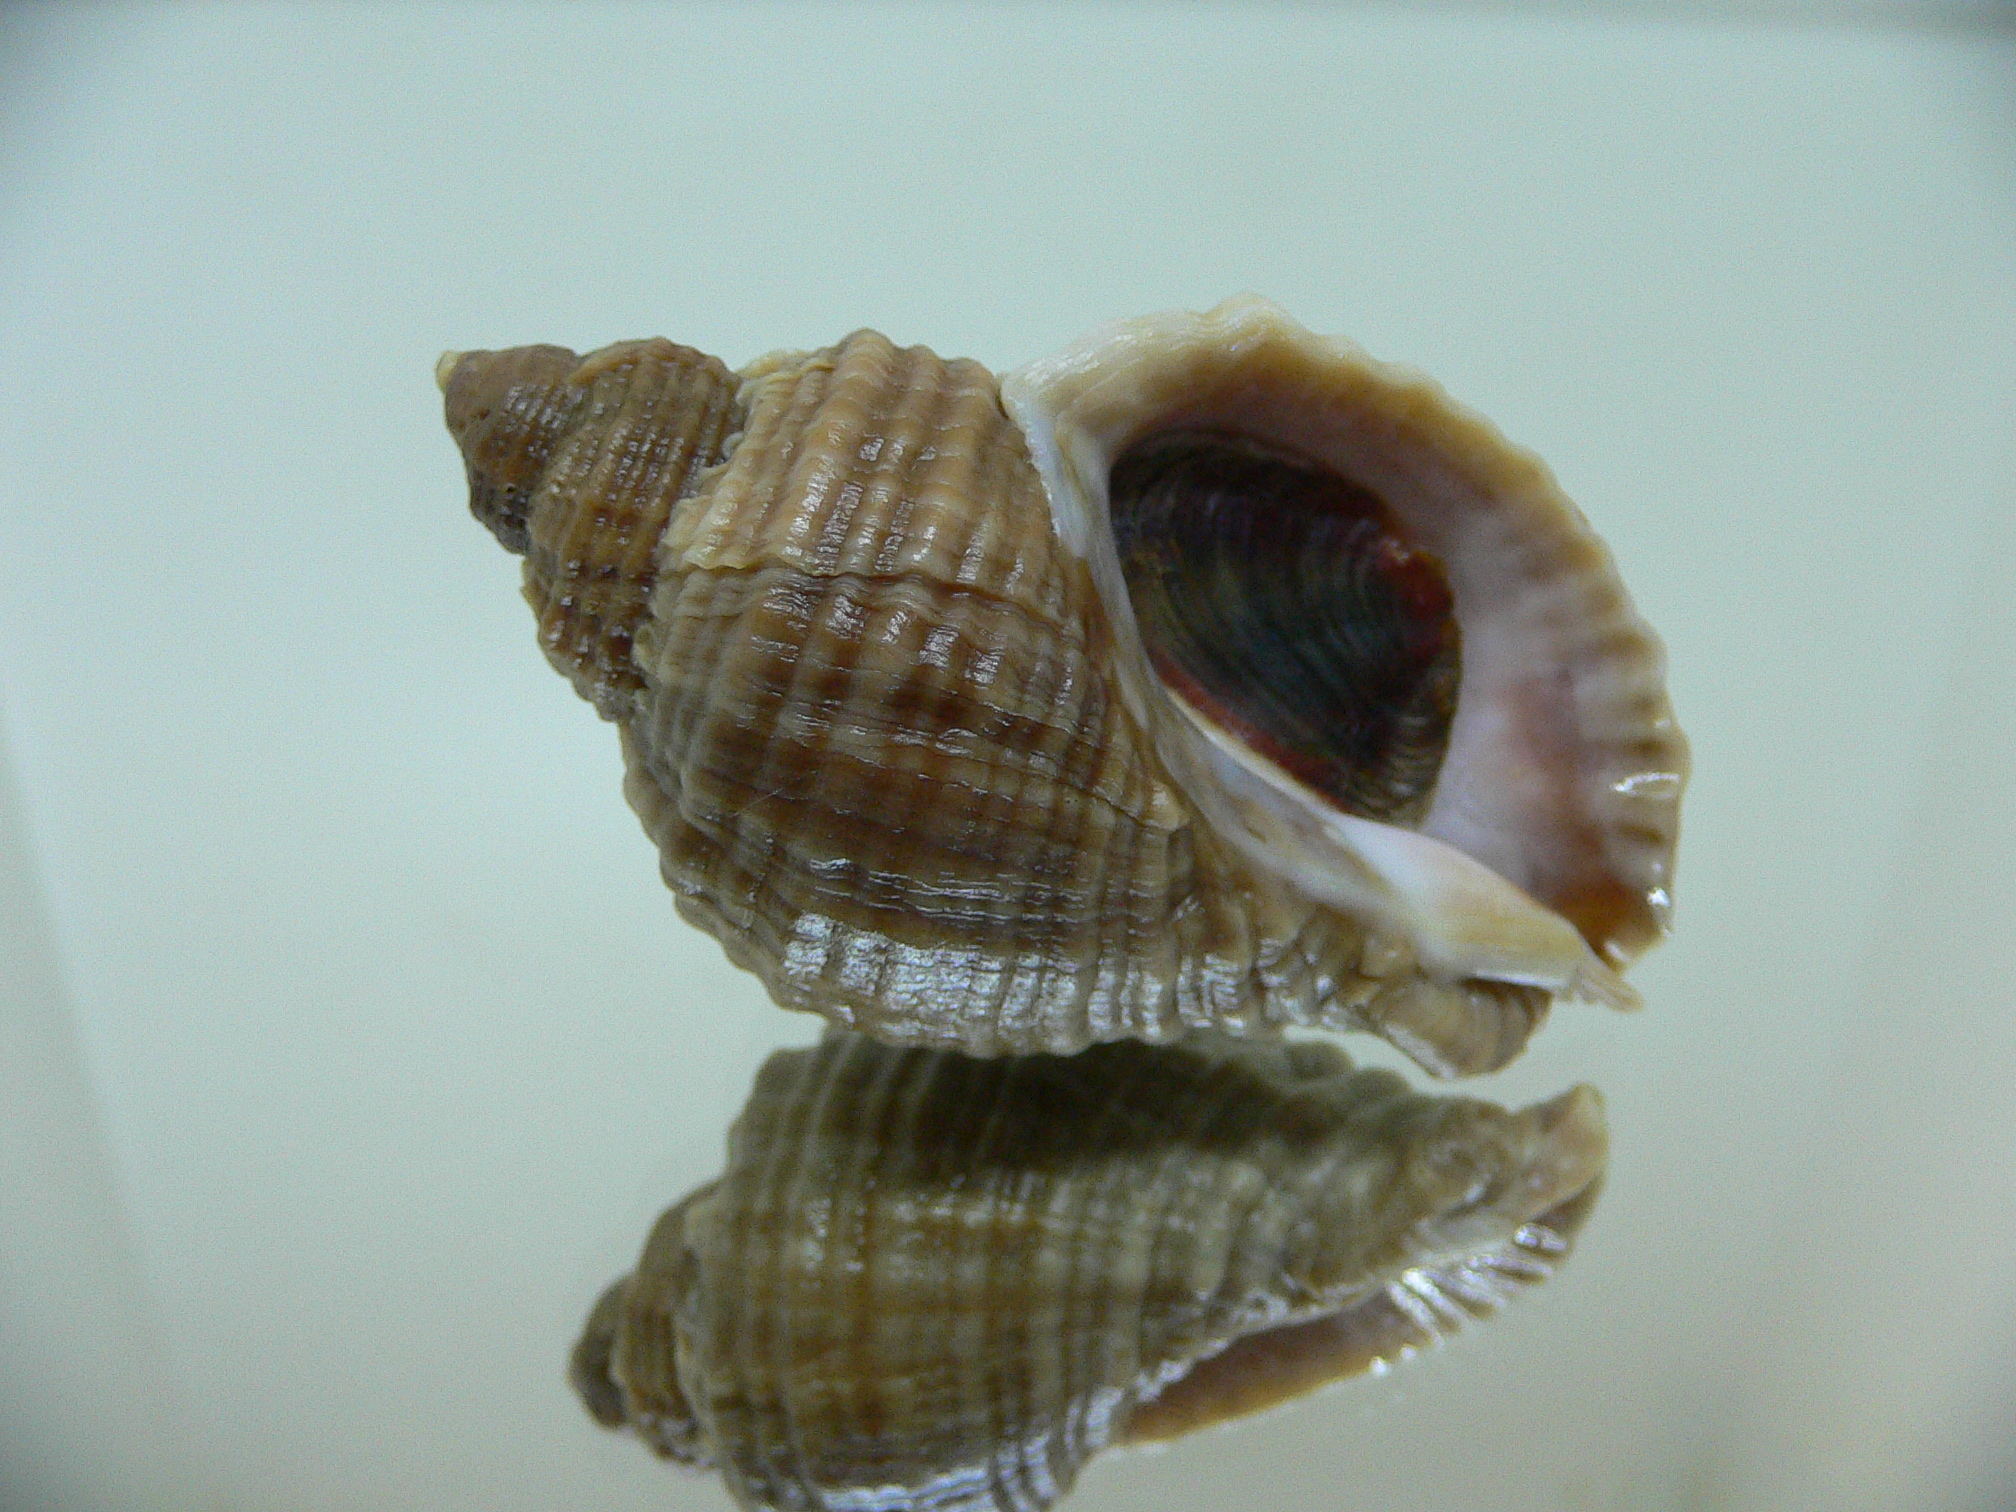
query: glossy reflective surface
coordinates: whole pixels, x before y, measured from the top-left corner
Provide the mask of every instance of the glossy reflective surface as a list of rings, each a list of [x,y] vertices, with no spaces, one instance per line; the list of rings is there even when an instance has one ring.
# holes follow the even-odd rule
[[[729,1135],[727,1169],[660,1217],[635,1271],[604,1293],[574,1351],[570,1375],[589,1412],[606,1426],[630,1428],[663,1458],[717,1471],[746,1508],[1042,1509],[1069,1492],[1084,1462],[1108,1444],[1175,1437],[1413,1355],[1548,1278],[1565,1259],[1600,1189],[1608,1142],[1600,1097],[1585,1085],[1515,1115],[1478,1099],[1418,1095],[1390,1071],[1357,1072],[1335,1047],[1195,1037],[1176,1046],[1112,1043],[1074,1055],[977,1060],[833,1033],[815,1048],[772,1055]]]
[[[1634,970],[1642,1014],[1557,1013],[1522,1060],[1469,1092],[1516,1107],[1592,1081],[1610,1108],[1612,1180],[1563,1273],[1449,1350],[1158,1452],[1095,1458],[1064,1506],[1077,1512],[1224,1506],[1567,1509],[2007,1507],[2016,1219],[2007,930],[2016,913],[2016,661],[2004,563],[2016,559],[2016,189],[2006,41],[1982,32],[1746,25],[1734,4],[1699,25],[1645,3],[1630,18],[1399,8],[641,9],[0,9],[0,682],[14,807],[0,912],[0,1495],[35,1506],[534,1512],[565,1506],[726,1512],[718,1478],[681,1477],[585,1417],[561,1362],[665,1203],[720,1174],[723,1131],[782,1037],[812,1037],[675,916],[620,793],[610,730],[539,658],[513,564],[466,517],[429,367],[441,349],[549,338],[582,350],[653,329],[738,357],[867,325],[1006,367],[1120,312],[1205,305],[1248,287],[1432,374],[1545,457],[1599,525],[1667,648],[1695,756],[1672,939]]]

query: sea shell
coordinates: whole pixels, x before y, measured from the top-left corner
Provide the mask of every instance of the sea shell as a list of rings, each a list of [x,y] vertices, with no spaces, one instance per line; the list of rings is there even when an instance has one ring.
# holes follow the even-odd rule
[[[570,1374],[589,1411],[606,1426],[631,1428],[663,1457],[720,1471],[738,1502],[749,1508],[1040,1509],[1061,1497],[1087,1458],[1109,1444],[1163,1439],[1274,1404],[1421,1349],[1550,1275],[1594,1204],[1607,1149],[1600,1097],[1586,1085],[1516,1114],[1473,1099],[1418,1095],[1390,1072],[1355,1071],[1334,1046],[1199,1035],[1169,1048],[1122,1042],[1068,1057],[975,1058],[888,1046],[837,1031],[817,1047],[772,1055],[731,1133],[726,1171],[662,1215],[635,1271],[603,1294],[574,1352]]]
[[[1007,378],[863,331],[824,351],[769,356],[739,371],[667,341],[625,343],[581,358],[554,346],[446,356],[438,370],[478,516],[525,561],[526,586],[548,656],[622,733],[630,797],[687,919],[710,931],[780,1002],[893,1041],[995,1054],[1298,1024],[1379,1032],[1439,1075],[1492,1069],[1518,1052],[1556,994],[1635,1002],[1615,971],[1664,928],[1685,748],[1665,699],[1661,650],[1631,608],[1606,552],[1540,465],[1426,383],[1303,330],[1270,304],[1247,300],[1118,326]]]

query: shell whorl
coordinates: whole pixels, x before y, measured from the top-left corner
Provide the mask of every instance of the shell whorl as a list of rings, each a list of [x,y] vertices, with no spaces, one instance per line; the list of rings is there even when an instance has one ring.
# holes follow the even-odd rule
[[[1517,1054],[1559,991],[1625,1003],[1631,995],[1612,973],[1643,933],[1535,902],[1511,823],[1472,793],[1447,803],[1450,769],[1476,767],[1479,700],[1457,696],[1451,756],[1432,789],[1412,774],[1450,726],[1446,677],[1456,629],[1421,620],[1421,694],[1400,716],[1399,818],[1433,803],[1422,832],[1330,810],[1158,683],[1115,554],[1105,481],[1118,444],[1223,418],[1194,394],[1179,403],[1103,346],[1022,370],[1001,384],[984,368],[861,331],[828,350],[775,354],[737,372],[667,342],[628,343],[582,358],[550,346],[443,359],[450,423],[468,458],[472,509],[526,559],[527,588],[549,656],[622,732],[627,791],[682,909],[782,1003],[893,1041],[985,1054],[1072,1050],[1123,1037],[1162,1041],[1202,1027],[1257,1034],[1292,1024],[1378,1031],[1438,1075],[1490,1070]],[[1651,741],[1670,778],[1664,797],[1630,812],[1648,857],[1670,843],[1681,747]],[[1404,568],[1368,584],[1373,602],[1435,598],[1404,575],[1409,547],[1379,527],[1373,545]],[[1436,832],[1451,811],[1510,859],[1495,870]],[[1627,693],[1659,714],[1656,669],[1601,705],[1604,719]],[[1100,431],[1115,393],[1163,405]],[[1241,393],[1239,373],[1206,372],[1198,389]],[[1462,556],[1451,579],[1458,607],[1477,596]],[[1308,555],[1303,537],[1272,532],[1275,556]],[[1186,327],[1172,349],[1179,376],[1200,338]],[[1225,553],[1209,535],[1185,548],[1199,562]],[[1588,889],[1573,877],[1556,889],[1572,912]],[[1292,425],[1279,439],[1298,458],[1310,451]],[[1155,345],[1121,332],[1122,356]]]
[[[1030,1036],[1057,1049],[1130,1033],[1166,1034],[1182,1027],[1168,1001],[1184,950],[1170,936],[1171,903],[1195,892],[1195,861],[1181,806],[1147,760],[1099,667],[1098,622],[1082,572],[1053,548],[1043,496],[984,369],[862,333],[827,352],[773,359],[751,371],[748,426],[732,458],[676,516],[661,548],[661,581],[636,652],[646,685],[625,728],[628,795],[665,856],[665,874],[688,917],[711,931],[783,1001],[892,1037],[997,1053]],[[1183,920],[1195,958],[1211,954],[1207,910]]]
[[[621,718],[641,684],[631,646],[647,611],[659,544],[674,505],[705,470],[719,463],[742,420],[738,380],[719,360],[663,340],[620,343],[582,358],[562,347],[537,346],[444,357],[441,375],[448,425],[466,457],[471,510],[511,552],[525,556],[525,594],[538,620],[540,644],[552,662],[605,717]]]
[[[1586,1086],[1522,1112],[1411,1092],[1390,1072],[1357,1072],[1334,1047],[1194,1038],[1177,1047],[1109,1044],[1077,1056],[974,1060],[834,1034],[816,1048],[773,1055],[732,1131],[724,1174],[661,1217],[637,1267],[594,1308],[571,1371],[589,1411],[607,1426],[630,1426],[664,1456],[718,1467],[745,1507],[1043,1509],[1065,1492],[1086,1459],[1108,1443],[1163,1438],[1272,1405],[1428,1345],[1552,1274],[1594,1202],[1607,1150],[1600,1097]]]

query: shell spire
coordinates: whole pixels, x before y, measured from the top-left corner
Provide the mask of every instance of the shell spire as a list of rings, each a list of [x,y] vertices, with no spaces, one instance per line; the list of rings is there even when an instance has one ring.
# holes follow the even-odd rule
[[[606,717],[619,717],[641,682],[630,649],[648,610],[658,543],[676,501],[690,491],[697,475],[720,462],[743,416],[736,398],[739,381],[719,360],[661,339],[622,343],[582,358],[557,345],[445,354],[437,367],[449,427],[466,459],[472,512],[508,550],[525,557],[525,594],[538,619],[540,644],[550,659]]]
[[[1309,334],[1262,301],[1236,301],[1204,315],[1165,315],[1117,326],[1007,377],[863,330],[822,351],[776,353],[738,371],[666,341],[625,343],[585,357],[551,346],[443,358],[449,424],[468,461],[472,511],[526,561],[526,589],[547,655],[621,732],[629,797],[683,912],[779,1001],[893,1042],[997,1055],[1213,1030],[1266,1035],[1291,1024],[1377,1031],[1440,1076],[1491,1070],[1516,1055],[1558,994],[1631,1005],[1618,971],[1662,929],[1686,753],[1665,698],[1659,645],[1632,610],[1607,553],[1539,464],[1425,382]]]

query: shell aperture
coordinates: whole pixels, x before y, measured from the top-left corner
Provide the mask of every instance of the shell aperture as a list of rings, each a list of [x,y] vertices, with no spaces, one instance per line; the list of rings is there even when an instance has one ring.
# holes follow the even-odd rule
[[[1401,540],[1376,497],[1333,474],[1230,438],[1182,433],[1153,437],[1118,458],[1109,484],[1116,547],[1149,660],[1163,683],[1210,719],[1349,813],[1389,822],[1416,821],[1425,813],[1446,747],[1460,673],[1459,636],[1448,587],[1436,563]]]
[[[1249,301],[1121,325],[1006,377],[863,331],[823,351],[773,354],[739,370],[665,341],[624,343],[581,358],[553,346],[451,355],[440,371],[475,510],[524,564],[543,649],[622,735],[627,793],[681,908],[780,1002],[889,1041],[995,1055],[1298,1025],[1379,1032],[1438,1075],[1487,1071],[1516,1055],[1557,994],[1631,1003],[1617,971],[1661,929],[1686,751],[1665,700],[1658,645],[1632,611],[1605,552],[1535,461],[1423,383],[1304,332],[1271,306]],[[1293,508],[1199,506],[1243,494],[1255,476],[1304,500]]]
[[[1608,552],[1541,462],[1417,374],[1373,360],[1344,340],[1315,336],[1267,301],[1241,296],[1200,315],[1177,311],[1114,324],[1003,378],[1003,396],[1045,477],[1060,534],[1086,556],[1114,613],[1122,677],[1146,665],[1107,527],[1112,469],[1131,447],[1162,430],[1209,429],[1305,459],[1368,492],[1446,575],[1461,633],[1461,691],[1432,805],[1418,826],[1383,826],[1384,836],[1346,822],[1266,760],[1252,761],[1259,783],[1216,809],[1217,826],[1256,859],[1402,934],[1437,975],[1531,982],[1556,992],[1624,1003],[1631,995],[1614,974],[1665,932],[1687,750],[1665,694],[1663,649],[1631,605]],[[1167,692],[1137,677],[1129,698],[1157,728],[1157,748],[1173,770],[1224,768],[1189,720],[1166,713]],[[1184,786],[1207,809],[1226,785],[1197,777]]]
[[[1165,1438],[1272,1405],[1422,1348],[1546,1278],[1565,1257],[1596,1196],[1607,1152],[1601,1099],[1587,1086],[1517,1113],[1470,1099],[1414,1094],[1392,1073],[1355,1071],[1333,1046],[1196,1037],[1176,1047],[1110,1044],[1077,1055],[975,1059],[832,1034],[817,1047],[772,1055],[730,1135],[726,1170],[660,1218],[636,1270],[603,1295],[574,1353],[571,1375],[591,1413],[608,1427],[628,1426],[664,1457],[718,1469],[739,1503],[750,1508],[1042,1509],[1067,1492],[1084,1461],[1107,1444]]]

